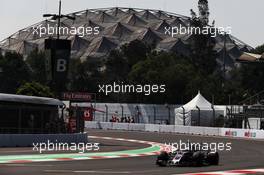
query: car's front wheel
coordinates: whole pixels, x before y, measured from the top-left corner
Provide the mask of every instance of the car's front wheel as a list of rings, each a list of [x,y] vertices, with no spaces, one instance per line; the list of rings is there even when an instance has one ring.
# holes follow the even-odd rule
[[[157,162],[157,166],[158,165],[161,167],[166,167],[168,165],[168,161],[164,160],[159,160],[159,162]]]
[[[161,153],[158,157],[156,163],[156,164],[160,166],[165,167],[168,165],[169,157],[168,153],[166,152],[161,152]]]

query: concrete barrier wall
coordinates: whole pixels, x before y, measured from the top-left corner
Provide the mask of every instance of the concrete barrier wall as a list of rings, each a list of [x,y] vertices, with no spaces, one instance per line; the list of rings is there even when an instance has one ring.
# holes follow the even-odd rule
[[[189,133],[192,134],[202,135],[206,135],[206,132],[204,128],[202,127],[190,127],[189,129]]]
[[[160,132],[160,125],[149,124],[145,124],[145,131],[152,132]]]
[[[256,132],[256,138],[264,138],[264,131],[263,130],[254,130],[253,132]],[[251,132],[252,132],[252,131]]]
[[[221,136],[232,137],[242,138],[257,139],[264,139],[264,132],[263,130],[247,129],[241,129],[225,128],[220,128],[220,134]]]
[[[175,128],[175,132],[178,133],[185,134],[189,134],[190,127],[188,127],[176,125]]]
[[[77,133],[73,134],[0,134],[0,147],[24,147],[33,146],[33,142],[34,144],[39,143],[47,143],[48,141],[54,143],[86,143],[88,142],[87,133]]]
[[[132,131],[145,131],[145,124],[129,124],[128,126],[129,128],[128,129]]]
[[[221,128],[220,130],[220,134],[221,136],[232,137],[244,137],[244,132],[247,130],[241,129],[225,128]]]
[[[262,130],[237,129],[229,128],[224,128],[202,127],[190,126],[170,125],[166,125],[144,124],[120,123],[100,122],[86,122],[85,126],[87,127],[85,128],[100,129],[109,129],[120,130],[141,131],[155,132],[174,133],[186,134],[203,135],[213,136],[234,137],[241,138],[256,139],[264,139],[264,131]],[[2,138],[5,139],[7,138]]]
[[[100,128],[99,128],[99,124],[98,123],[100,122],[94,121],[89,122],[91,121],[87,122],[85,122],[85,128],[96,129],[102,129]]]
[[[175,129],[175,125],[160,125],[160,132],[170,133],[174,133]]]
[[[99,128],[102,129],[106,130],[111,129],[113,129],[113,123],[109,122],[99,122],[98,125]]]
[[[129,130],[128,124],[129,125],[128,123],[113,123],[113,129],[120,130]]]
[[[204,134],[210,136],[219,136],[220,130],[220,128],[207,127],[205,128],[204,129]]]

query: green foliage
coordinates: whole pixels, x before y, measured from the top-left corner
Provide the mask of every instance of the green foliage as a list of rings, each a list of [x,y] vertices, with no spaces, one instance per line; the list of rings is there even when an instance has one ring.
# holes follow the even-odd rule
[[[87,60],[83,62],[82,63],[80,59],[73,60],[71,61],[70,70],[70,90],[75,91],[81,91],[96,92],[97,88],[97,84],[98,84],[102,77],[100,71],[101,67],[101,63],[100,60],[91,58],[87,58]]]
[[[254,95],[259,92],[263,90],[264,86],[264,64],[262,63],[253,63],[249,64],[245,64],[239,69],[239,73],[241,76],[241,84],[242,86],[245,90],[244,94],[245,98],[247,95],[248,97]],[[264,44],[257,47],[253,50],[253,53],[260,54],[264,53]]]
[[[197,36],[204,40],[207,44],[200,43],[200,41],[193,45],[193,54],[189,57],[184,57],[173,53],[150,51],[145,47],[140,46],[142,52],[132,52],[135,45],[128,49],[128,45],[118,50],[112,51],[105,61],[99,61],[93,66],[86,62],[83,63],[79,62],[79,66],[75,67],[73,75],[74,82],[72,87],[75,86],[74,90],[83,90],[85,86],[89,92],[98,92],[98,84],[111,84],[117,82],[127,84],[139,84],[143,85],[148,84],[166,84],[166,93],[162,94],[152,94],[148,96],[141,94],[111,94],[107,96],[99,93],[98,97],[100,101],[109,102],[158,103],[186,103],[196,95],[199,89],[208,100],[214,99],[215,104],[237,104],[245,98],[255,93],[251,91],[253,89],[257,91],[261,90],[263,87],[262,83],[259,83],[262,76],[261,65],[258,70],[248,68],[244,66],[238,69],[234,69],[230,74],[230,78],[225,83],[225,87],[223,87],[223,78],[220,72],[217,71],[215,58],[215,54],[212,49],[212,41],[208,41],[207,36]],[[140,58],[131,61],[133,57]],[[259,79],[253,76],[258,75]],[[128,58],[131,58],[130,63]]]
[[[242,83],[244,88],[249,90],[251,95],[252,95],[263,90],[264,84],[263,79],[264,81],[264,64],[262,63],[258,63],[254,64],[244,65],[243,66],[241,70],[241,74],[243,78],[242,79]]]
[[[26,62],[30,67],[32,71],[32,78],[36,81],[42,84],[47,84],[46,67],[45,63],[46,63],[45,53],[43,51],[39,52],[38,50],[35,50],[31,52],[26,59]]]
[[[261,45],[257,47],[253,50],[253,53],[258,54],[263,54],[264,52],[264,44],[262,45]]]
[[[215,39],[209,34],[205,34],[199,33],[201,34],[194,34],[193,37],[193,41],[191,44],[191,48],[192,52],[190,57],[192,61],[192,62],[196,67],[198,70],[205,74],[209,74],[213,73],[216,69],[217,64],[216,61],[216,53],[213,49],[215,45]],[[196,18],[191,20],[191,25],[194,27],[200,28],[202,30],[205,25],[202,19]]]
[[[162,52],[160,53],[152,54],[148,55],[147,60],[141,61],[134,65],[129,75],[129,80],[137,84],[166,84],[166,93],[157,95],[155,94],[145,98],[146,101],[153,101],[157,103],[163,103],[167,102],[172,103],[181,103],[184,101],[186,101],[188,96],[192,96],[192,94],[196,94],[200,87],[198,87],[201,83],[199,79],[199,73],[198,75],[195,66],[185,58],[178,57],[175,54]],[[194,84],[195,84],[197,88],[193,88]],[[198,81],[197,84],[194,80],[194,79]],[[187,89],[187,87],[193,87],[192,88]]]
[[[133,41],[127,44],[123,45],[121,49],[125,58],[127,59],[129,65],[132,66],[138,62],[145,59],[148,53],[150,53],[151,49],[149,46],[145,45],[142,41],[136,40]]]
[[[106,81],[111,81],[109,82],[116,81],[125,81],[130,69],[128,64],[128,60],[124,58],[124,55],[118,50],[113,50],[110,54],[106,61],[105,65],[106,69],[104,72],[104,77]]]
[[[20,54],[8,52],[0,59],[0,66],[2,70],[0,74],[0,90],[1,92],[10,93],[15,93],[17,88],[23,83],[31,80],[31,73],[29,68],[27,64],[23,61],[23,57]]]
[[[28,82],[24,84],[18,88],[16,94],[23,95],[35,96],[44,97],[54,97],[54,96],[49,87],[48,87],[36,82],[32,82],[30,83]]]
[[[195,41],[192,46],[192,53],[189,58],[173,53],[155,51],[141,42],[137,40],[125,45],[122,48],[112,51],[107,58],[87,58],[85,62],[78,59],[72,59],[70,65],[70,82],[68,88],[69,91],[84,91],[97,93],[97,100],[104,102],[151,103],[171,103],[184,104],[194,97],[197,93],[200,90],[205,97],[210,100],[214,98],[215,104],[237,104],[244,99],[262,90],[264,86],[264,73],[263,64],[255,64],[243,65],[239,68],[233,70],[230,74],[223,88],[223,78],[220,71],[217,71],[215,54],[212,48],[215,42],[206,36],[198,36],[194,37]],[[13,53],[8,53],[4,56],[0,55],[0,67],[3,71],[0,74],[0,78],[1,82],[0,87],[1,92],[39,96],[54,97],[50,89],[45,85],[49,84],[46,79],[45,62],[45,55],[43,52],[33,51],[24,62],[21,55]],[[153,93],[148,96],[133,93],[119,94],[113,93],[107,96],[103,94],[98,94],[98,84],[112,84],[113,82],[136,85],[137,84],[144,85],[149,84],[166,85],[166,92],[157,94]],[[263,45],[255,49],[255,53],[262,53]],[[198,20],[197,25],[200,25]]]

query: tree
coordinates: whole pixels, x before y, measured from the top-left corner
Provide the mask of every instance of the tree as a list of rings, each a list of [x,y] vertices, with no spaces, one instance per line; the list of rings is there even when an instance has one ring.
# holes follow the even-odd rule
[[[0,87],[0,91],[6,93],[15,93],[17,88],[22,84],[26,82],[31,80],[31,72],[28,66],[23,60],[23,59],[22,55],[15,53],[7,52],[0,61],[0,66],[2,69],[1,73],[0,74],[0,80],[1,82]]]
[[[191,56],[190,56],[194,65],[201,71],[205,74],[209,74],[213,73],[216,69],[217,64],[216,61],[216,53],[213,49],[216,43],[214,38],[212,37],[210,32],[207,34],[200,32],[201,33],[197,33],[193,34],[193,42],[191,43],[191,47],[192,51]],[[191,26],[197,28],[199,28],[201,32],[202,31],[208,27],[209,19],[209,12],[208,1],[206,0],[199,0],[198,5],[199,13],[199,17],[196,17],[194,14],[192,19],[191,20]],[[190,12],[194,13],[193,11]]]
[[[141,96],[141,100],[147,103],[181,103],[184,97],[185,97],[186,87],[191,80],[197,75],[196,71],[193,65],[186,59],[178,56],[172,53],[161,52],[149,54],[146,60],[141,61],[134,65],[129,75],[129,80],[135,84],[149,84],[166,85],[166,92],[163,94],[152,94],[149,96]]]
[[[198,4],[199,14],[199,18],[201,22],[204,26],[207,25],[208,25],[209,21],[209,16],[210,12],[209,14],[208,0],[199,0]]]
[[[124,55],[118,50],[113,50],[108,57],[105,64],[104,79],[109,82],[118,81],[125,81],[130,70],[128,63],[128,60],[124,58]]]
[[[263,63],[252,63],[254,64],[243,65],[243,66],[241,69],[242,78],[242,82],[244,89],[249,90],[250,94],[253,95],[263,90],[264,86],[264,81],[263,83],[264,75],[264,67]]]
[[[147,54],[150,53],[151,50],[152,49],[141,41],[139,40],[134,40],[129,43],[122,46],[121,49],[125,58],[126,58],[130,67],[131,67],[138,62],[142,60],[146,59]]]
[[[243,66],[239,69],[241,76],[241,83],[247,94],[249,96],[255,95],[257,93],[263,90],[264,86],[264,81],[263,83],[264,75],[264,64],[260,62],[261,63],[252,63],[241,65]],[[261,54],[264,53],[264,44],[257,47],[252,51],[257,54]]]
[[[47,84],[46,67],[46,60],[45,53],[42,51],[39,52],[37,49],[30,53],[26,59],[26,61],[30,67],[32,71],[32,78],[33,80],[42,84]]]
[[[2,53],[0,51],[0,63],[2,61],[3,57]],[[3,68],[1,66],[0,69],[0,78],[1,76],[2,71],[3,73]]]
[[[257,46],[253,51],[253,53],[258,54],[263,54],[264,52],[264,43],[263,45]]]
[[[20,86],[17,90],[16,94],[23,95],[35,96],[44,97],[54,97],[54,95],[51,91],[49,87],[41,84],[37,82],[28,82]]]
[[[102,78],[100,71],[101,67],[101,61],[96,58],[88,58],[87,60],[83,62],[79,59],[73,60],[71,61],[70,70],[70,87],[69,89],[73,91],[82,91],[97,92],[97,87],[99,83]]]

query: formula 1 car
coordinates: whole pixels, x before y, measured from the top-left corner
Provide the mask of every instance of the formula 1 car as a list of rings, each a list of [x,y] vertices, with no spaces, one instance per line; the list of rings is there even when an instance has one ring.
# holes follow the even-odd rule
[[[160,153],[160,154],[157,158],[156,163],[157,165],[162,167],[171,166],[199,166],[218,165],[219,163],[219,156],[218,152],[204,151],[197,150],[195,151],[180,151],[170,152],[168,153],[164,151]]]

